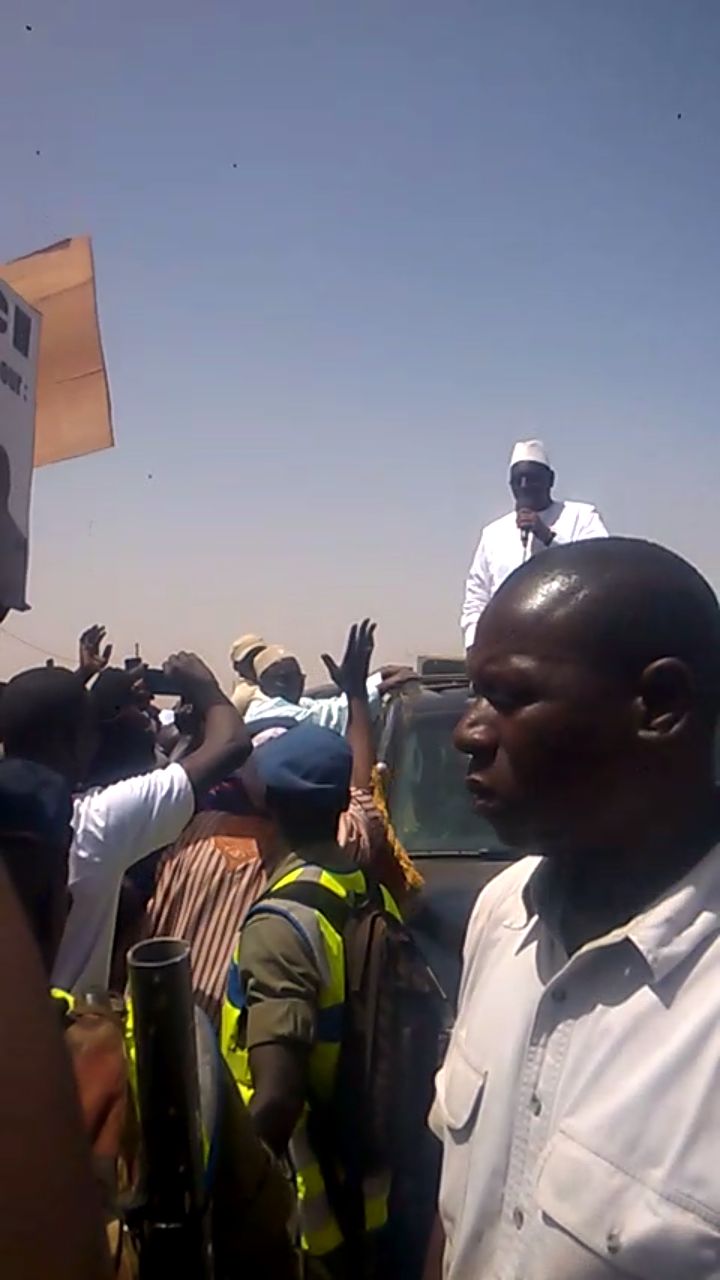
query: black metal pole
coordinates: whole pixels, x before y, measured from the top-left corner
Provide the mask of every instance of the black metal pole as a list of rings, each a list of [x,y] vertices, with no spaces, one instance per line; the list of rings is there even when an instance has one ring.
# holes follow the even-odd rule
[[[165,1276],[182,1276],[192,1280],[212,1280],[212,1264],[207,1221],[194,1011],[191,986],[189,944],[179,939],[157,938],[134,945],[128,956],[137,1061],[138,1102],[143,1151],[144,1211],[142,1218],[140,1261],[141,1280],[160,1280]]]

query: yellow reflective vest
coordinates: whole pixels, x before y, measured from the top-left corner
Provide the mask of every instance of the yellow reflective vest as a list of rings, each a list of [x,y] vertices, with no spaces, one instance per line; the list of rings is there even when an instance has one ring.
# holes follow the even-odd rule
[[[311,946],[321,980],[315,1042],[309,1055],[309,1093],[323,1102],[332,1096],[341,1047],[345,993],[345,964],[343,936],[320,909],[283,898],[283,889],[299,883],[318,884],[345,902],[368,891],[363,871],[340,873],[307,863],[282,877],[253,909],[253,914],[266,913],[285,916],[299,926]],[[342,1232],[329,1202],[320,1166],[307,1136],[308,1109],[307,1105],[292,1136],[289,1151],[297,1182],[302,1247],[314,1256],[326,1255],[344,1243]],[[240,941],[231,965],[221,1024],[221,1049],[246,1104],[250,1102],[254,1089],[245,1042],[245,996],[239,967]],[[383,1227],[387,1220],[390,1172],[367,1178],[364,1184],[365,1231],[370,1232]],[[390,894],[381,888],[386,909],[400,919],[400,913]]]

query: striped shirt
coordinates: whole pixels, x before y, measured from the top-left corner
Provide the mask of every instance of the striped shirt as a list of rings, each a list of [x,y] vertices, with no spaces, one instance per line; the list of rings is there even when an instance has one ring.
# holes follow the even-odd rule
[[[191,943],[193,995],[214,1025],[218,1027],[225,982],[238,932],[247,912],[264,890],[269,875],[282,855],[273,825],[268,819],[207,811],[196,815],[174,846],[164,856],[158,870],[155,893],[147,908],[151,935],[181,937]]]

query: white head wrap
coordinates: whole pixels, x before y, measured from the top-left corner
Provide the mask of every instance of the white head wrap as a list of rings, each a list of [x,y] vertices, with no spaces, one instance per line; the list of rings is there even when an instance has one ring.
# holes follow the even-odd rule
[[[550,469],[551,465],[547,451],[543,442],[539,440],[529,440],[516,443],[512,452],[510,462],[511,467],[518,463],[527,462],[533,462],[541,464]]]

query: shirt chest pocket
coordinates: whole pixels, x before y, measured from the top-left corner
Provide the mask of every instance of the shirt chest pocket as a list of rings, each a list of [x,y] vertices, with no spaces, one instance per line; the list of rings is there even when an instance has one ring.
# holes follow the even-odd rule
[[[618,1275],[632,1276],[640,1280],[709,1280],[720,1275],[720,1221],[702,1207],[661,1194],[576,1141],[561,1130],[554,1135],[540,1163],[535,1197],[546,1227],[560,1229],[617,1269]]]
[[[452,1237],[461,1222],[468,1193],[473,1147],[473,1137],[485,1090],[486,1073],[475,1069],[465,1058],[456,1043],[452,1043],[444,1065],[436,1078],[436,1095],[430,1119],[431,1127],[443,1143],[444,1151],[440,1193],[440,1210],[448,1238]]]
[[[471,1136],[482,1101],[487,1073],[478,1070],[469,1063],[457,1045],[452,1045],[445,1062],[437,1077],[435,1106],[438,1126],[443,1132],[443,1137],[454,1145],[464,1145]]]

